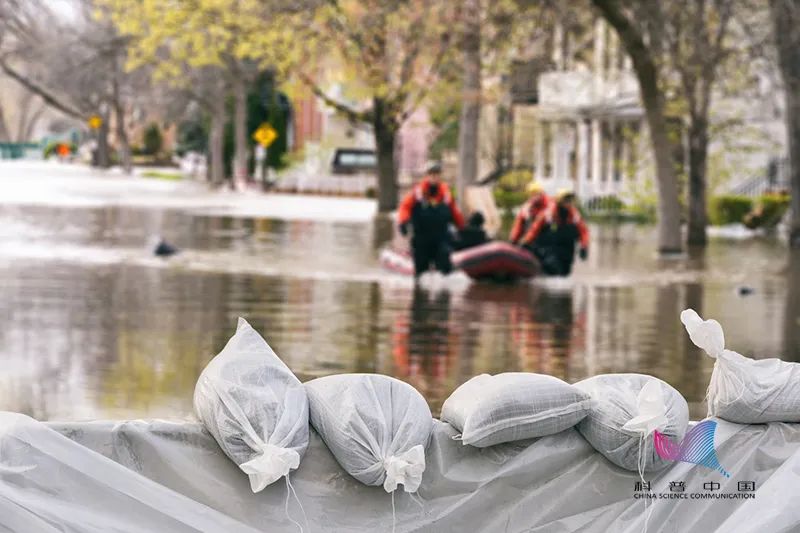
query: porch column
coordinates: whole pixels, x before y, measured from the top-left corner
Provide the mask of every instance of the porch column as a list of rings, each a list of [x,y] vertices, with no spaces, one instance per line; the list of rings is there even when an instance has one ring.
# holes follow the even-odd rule
[[[606,180],[603,186],[604,193],[607,194],[614,191],[614,169],[616,162],[616,152],[615,147],[617,141],[615,127],[616,129],[616,119],[611,118],[608,122],[607,132],[608,130],[608,138],[606,143],[605,158]]]
[[[552,123],[551,138],[551,172],[549,177],[552,179],[559,179],[564,171],[563,166],[562,158],[564,139],[564,131],[563,124],[561,121]]]
[[[534,159],[535,171],[535,179],[540,182],[543,178],[543,175],[545,162],[544,151],[544,127],[542,121],[537,118],[535,122],[534,132],[535,138],[534,137],[535,149]]]
[[[589,181],[591,182],[593,191],[596,190],[599,185],[601,178],[602,152],[602,125],[600,119],[594,118],[591,122],[591,177]]]
[[[577,124],[577,148],[576,152],[577,162],[577,173],[575,185],[577,195],[579,199],[586,188],[585,186],[589,178],[590,165],[589,124],[588,120],[578,119]]]
[[[629,133],[626,129],[630,130],[630,122],[622,123],[620,140],[618,141],[622,143],[621,150],[621,182],[617,190],[621,191],[628,187],[626,186],[630,180],[631,166],[631,139]]]

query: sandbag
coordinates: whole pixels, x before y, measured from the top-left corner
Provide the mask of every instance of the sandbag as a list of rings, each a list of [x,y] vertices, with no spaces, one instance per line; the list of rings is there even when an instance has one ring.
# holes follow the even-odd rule
[[[716,360],[707,392],[708,415],[717,417],[736,423],[800,422],[800,364],[782,361],[776,358],[755,360],[725,348],[724,334],[721,325],[716,320],[703,320],[692,308],[681,312],[681,319],[693,343],[705,351],[708,355]]]
[[[554,434],[574,426],[588,414],[592,401],[588,394],[555,377],[541,374],[518,372],[509,372],[492,376],[487,374],[476,376],[459,386],[443,404],[441,419],[460,431],[460,439],[463,444],[478,447],[485,447],[501,443],[533,438]]]
[[[590,395],[594,401],[589,413],[577,426],[578,430],[595,449],[613,463],[628,470],[640,472],[661,470],[671,462],[662,458],[656,453],[653,434],[656,430],[677,442],[681,440],[686,432],[689,418],[688,404],[679,392],[663,381],[651,376],[636,374],[610,374],[597,376],[575,383],[574,386]]]
[[[374,486],[382,485],[386,492],[393,492],[400,483],[406,492],[414,492],[418,489],[425,466],[425,448],[431,435],[433,424],[431,412],[424,398],[411,385],[387,376],[374,374],[343,374],[319,378],[305,383],[309,401],[311,423],[343,469],[360,482]]]
[[[309,441],[308,399],[304,387],[258,333],[244,319],[239,318],[236,332],[219,354],[211,360],[199,377],[194,394],[195,413],[228,457],[249,476],[252,492],[258,492],[298,467]]]

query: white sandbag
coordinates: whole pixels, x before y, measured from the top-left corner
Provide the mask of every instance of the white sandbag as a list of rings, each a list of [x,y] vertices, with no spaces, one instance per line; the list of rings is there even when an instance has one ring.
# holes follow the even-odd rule
[[[249,477],[252,491],[258,492],[298,467],[309,441],[308,416],[308,400],[304,387],[258,333],[240,317],[236,332],[223,349],[204,369],[197,382],[194,394],[195,413],[228,457],[236,463]]]
[[[775,358],[755,360],[725,348],[724,334],[721,325],[716,320],[703,320],[692,308],[681,312],[681,319],[692,341],[712,358],[716,359],[707,393],[708,415],[739,423],[800,422],[800,364],[787,362]]]
[[[689,418],[688,405],[680,393],[668,384],[654,377],[640,374],[609,374],[592,377],[574,384],[578,388],[589,394],[594,402],[589,414],[577,426],[578,430],[594,448],[613,463],[628,470],[641,472],[660,470],[671,462],[661,458],[655,451],[653,432],[658,431],[676,441],[680,441],[686,432]]]
[[[393,492],[400,483],[406,492],[415,492],[419,487],[425,467],[425,448],[431,435],[433,424],[431,412],[425,400],[416,389],[404,382],[387,376],[374,374],[344,374],[318,378],[305,384],[309,399],[311,424],[319,434],[343,469],[360,482],[373,486],[382,485],[386,492]]]
[[[460,439],[463,444],[478,447],[485,447],[501,443],[546,436],[560,432],[573,426],[585,417],[589,411],[592,401],[588,394],[555,377],[541,374],[518,372],[511,372],[494,375],[483,374],[474,377],[457,388],[443,404],[440,420],[447,422],[461,432]]]

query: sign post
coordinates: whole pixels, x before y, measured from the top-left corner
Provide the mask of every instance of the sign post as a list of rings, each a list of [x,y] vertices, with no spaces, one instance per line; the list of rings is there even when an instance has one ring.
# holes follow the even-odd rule
[[[261,124],[253,134],[253,138],[258,144],[255,149],[256,171],[259,180],[261,180],[262,185],[266,186],[265,160],[266,161],[268,147],[276,140],[278,136],[277,131],[267,122]]]

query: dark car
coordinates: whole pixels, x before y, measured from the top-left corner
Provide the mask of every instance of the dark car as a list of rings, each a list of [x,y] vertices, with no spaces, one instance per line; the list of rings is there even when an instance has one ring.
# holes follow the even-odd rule
[[[374,174],[377,169],[377,158],[375,150],[350,148],[337,148],[332,161],[332,174]]]

